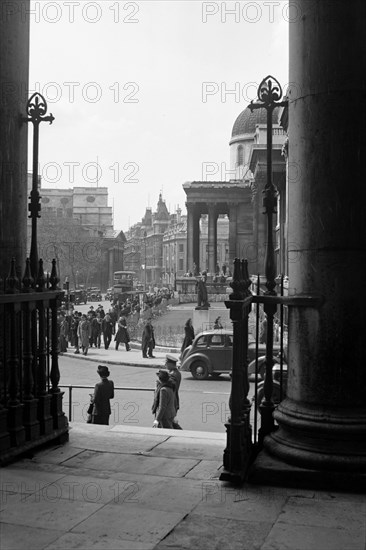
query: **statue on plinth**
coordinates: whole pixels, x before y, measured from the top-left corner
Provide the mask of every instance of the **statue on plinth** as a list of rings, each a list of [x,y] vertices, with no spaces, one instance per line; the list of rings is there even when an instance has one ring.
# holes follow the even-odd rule
[[[197,305],[196,310],[207,310],[210,306],[209,302],[208,301],[208,296],[206,284],[207,276],[206,271],[202,272],[201,277],[197,279]]]

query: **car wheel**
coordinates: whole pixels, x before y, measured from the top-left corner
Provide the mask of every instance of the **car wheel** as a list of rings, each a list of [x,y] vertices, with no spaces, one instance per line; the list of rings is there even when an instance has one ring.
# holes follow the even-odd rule
[[[194,362],[191,368],[191,372],[193,377],[198,380],[204,380],[208,378],[208,369],[205,363],[200,361]]]

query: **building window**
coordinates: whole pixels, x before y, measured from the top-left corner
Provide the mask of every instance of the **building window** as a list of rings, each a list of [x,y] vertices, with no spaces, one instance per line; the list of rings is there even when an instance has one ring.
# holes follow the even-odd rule
[[[179,270],[182,271],[184,270],[184,260],[185,259],[181,258],[179,260]]]
[[[244,155],[243,146],[241,145],[239,145],[237,149],[237,165],[240,166],[244,164]]]
[[[179,245],[179,252],[183,253],[184,251],[184,245],[185,244],[181,243]]]

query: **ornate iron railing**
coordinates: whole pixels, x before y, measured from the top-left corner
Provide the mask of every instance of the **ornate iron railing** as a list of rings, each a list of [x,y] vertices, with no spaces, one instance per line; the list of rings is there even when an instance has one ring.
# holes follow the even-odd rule
[[[27,258],[24,275],[21,280],[17,277],[15,263],[13,258],[8,276],[4,281],[0,279],[0,463],[4,463],[33,448],[49,441],[66,441],[68,437],[68,423],[62,408],[62,393],[59,386],[60,374],[58,363],[58,342],[57,309],[63,292],[59,288],[55,260],[53,260],[51,273],[46,276],[43,269],[43,261],[39,259],[36,279],[31,276],[30,260]]]

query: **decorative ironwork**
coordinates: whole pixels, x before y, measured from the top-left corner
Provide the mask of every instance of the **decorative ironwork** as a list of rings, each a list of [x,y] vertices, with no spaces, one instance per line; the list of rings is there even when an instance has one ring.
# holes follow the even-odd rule
[[[42,122],[49,122],[51,125],[55,118],[52,114],[45,116],[47,112],[47,103],[45,99],[40,93],[36,92],[29,99],[27,103],[27,117],[21,117],[21,122],[31,122],[33,125],[33,153],[32,176],[32,190],[30,194],[29,216],[32,220],[32,228],[31,243],[30,258],[31,272],[34,279],[37,275],[38,267],[37,223],[37,220],[40,216],[41,205],[40,204],[40,195],[38,189],[38,168],[39,146],[39,124]]]
[[[277,196],[277,190],[273,183],[272,174],[272,125],[273,112],[276,107],[285,106],[289,103],[285,100],[281,101],[282,95],[282,89],[280,83],[270,75],[263,79],[259,86],[257,96],[260,103],[251,103],[249,107],[251,111],[264,108],[267,112],[267,180],[263,192],[263,199],[264,213],[267,217],[267,239],[265,257],[265,271],[266,281],[265,285],[267,289],[264,295],[276,296],[276,266],[274,249],[273,230],[273,216],[276,212]],[[274,317],[277,307],[275,304],[265,304],[264,309],[266,317],[267,329],[266,352],[266,372],[264,386],[264,399],[260,409],[262,418],[260,434],[260,442],[263,441],[264,436],[270,433],[274,428],[274,422],[273,415],[274,405],[272,400],[273,382],[272,378],[273,358],[273,333]]]

